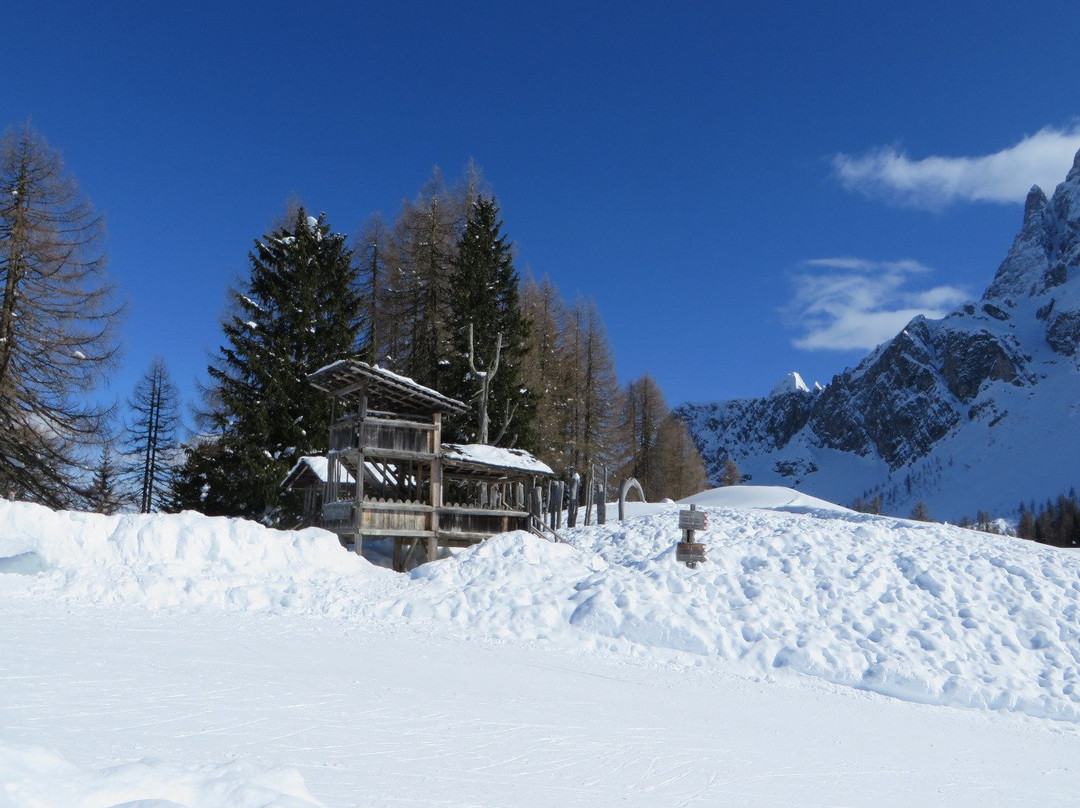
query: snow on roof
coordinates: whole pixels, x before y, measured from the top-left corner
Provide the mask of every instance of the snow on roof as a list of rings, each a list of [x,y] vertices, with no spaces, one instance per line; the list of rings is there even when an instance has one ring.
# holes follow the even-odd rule
[[[524,450],[518,449],[509,449],[480,444],[443,444],[443,458],[487,466],[514,469],[536,474],[553,475],[551,468]]]
[[[323,483],[327,482],[329,477],[328,472],[328,459],[324,456],[303,456],[297,462],[295,466],[291,469],[286,478],[287,481],[300,472],[303,467],[307,466],[318,478]],[[354,484],[355,480],[345,467],[342,466],[340,482],[346,484]]]
[[[347,388],[362,387],[378,407],[380,401],[386,408],[395,405],[419,406],[430,410],[446,412],[465,412],[467,408],[464,403],[444,395],[411,379],[380,367],[357,360],[343,359],[327,365],[308,375],[308,381],[319,389],[329,393],[339,392]]]

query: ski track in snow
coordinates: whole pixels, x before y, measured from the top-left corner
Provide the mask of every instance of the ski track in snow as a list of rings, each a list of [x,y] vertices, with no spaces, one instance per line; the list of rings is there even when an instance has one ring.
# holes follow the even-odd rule
[[[511,533],[400,577],[344,552],[323,532],[277,533],[244,522],[199,517],[106,517],[52,512],[25,504],[0,504],[0,640],[0,805],[105,808],[142,798],[192,806],[503,805],[753,805],[1068,804],[1077,787],[1077,611],[1080,565],[1075,554],[950,528],[857,514],[803,498],[746,489],[745,502],[772,509],[703,505],[709,516],[707,563],[691,571],[673,561],[677,506],[639,506],[628,522],[568,531],[572,547]]]

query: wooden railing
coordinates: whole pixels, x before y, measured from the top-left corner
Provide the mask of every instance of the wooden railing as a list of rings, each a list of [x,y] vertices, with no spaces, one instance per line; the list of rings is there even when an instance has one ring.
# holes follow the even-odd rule
[[[448,535],[459,534],[467,536],[488,536],[510,531],[529,529],[529,513],[521,511],[496,511],[478,508],[444,506],[438,509],[438,521],[440,534]]]

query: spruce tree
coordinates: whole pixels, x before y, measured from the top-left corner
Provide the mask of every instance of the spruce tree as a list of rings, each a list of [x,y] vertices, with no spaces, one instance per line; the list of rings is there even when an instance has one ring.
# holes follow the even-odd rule
[[[529,322],[519,306],[519,278],[513,263],[511,245],[503,234],[497,203],[493,197],[476,196],[454,258],[449,295],[450,304],[449,337],[451,347],[445,392],[472,405],[467,415],[448,422],[449,432],[457,440],[471,442],[479,438],[479,384],[470,365],[469,334],[473,335],[472,364],[480,374],[493,368],[498,347],[498,373],[492,377],[487,404],[491,425],[489,440],[496,445],[533,448],[532,423],[535,411],[535,396],[523,384],[523,358],[527,350]]]
[[[328,363],[355,355],[363,328],[363,304],[358,275],[343,235],[332,233],[324,215],[315,220],[300,206],[289,224],[258,240],[249,256],[251,274],[244,288],[231,291],[234,312],[223,325],[225,342],[209,371],[211,380],[200,421],[205,433],[187,449],[187,458],[176,488],[176,507],[194,508],[206,513],[256,518],[268,524],[290,524],[300,515],[299,497],[282,493],[281,481],[300,456],[327,451],[329,410],[325,395],[307,383],[306,376]]]
[[[102,447],[101,454],[94,472],[93,479],[86,493],[87,504],[93,512],[109,515],[115,514],[131,501],[125,494],[121,485],[122,471],[114,459],[111,444],[107,440]]]

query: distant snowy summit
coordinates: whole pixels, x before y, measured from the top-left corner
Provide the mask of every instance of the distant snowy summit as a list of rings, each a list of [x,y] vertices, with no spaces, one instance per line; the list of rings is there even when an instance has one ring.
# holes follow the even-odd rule
[[[1042,502],[1080,483],[1080,454],[1076,450],[1076,427],[1080,414],[1080,152],[1066,178],[1049,199],[1036,185],[1027,197],[1020,231],[981,299],[965,304],[938,321],[917,316],[896,336],[812,395],[798,373],[789,373],[766,398],[683,405],[676,410],[687,423],[715,481],[729,457],[757,484],[794,486],[842,505],[879,496],[886,511],[906,516],[917,501],[927,503],[932,518],[957,519],[981,509],[997,515],[1016,515],[1019,503]]]
[[[780,382],[775,385],[769,394],[769,398],[793,392],[802,393],[818,392],[824,388],[816,381],[812,390],[807,385],[800,374],[794,371],[785,376]]]

